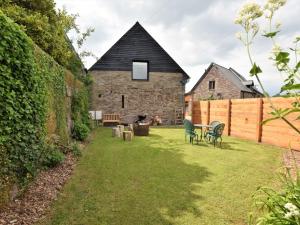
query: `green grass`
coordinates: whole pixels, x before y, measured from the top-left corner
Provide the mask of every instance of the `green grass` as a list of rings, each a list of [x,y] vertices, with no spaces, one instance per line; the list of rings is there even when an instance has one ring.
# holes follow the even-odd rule
[[[135,137],[132,142],[124,142],[119,139],[111,137],[111,128],[99,128],[95,133],[94,140],[86,149],[76,168],[72,177],[42,224],[59,224],[70,225],[74,224],[91,225],[156,225],[173,224],[200,225],[245,224],[249,212],[252,208],[253,201],[251,196],[259,185],[274,185],[274,173],[280,166],[281,158],[281,150],[274,147],[228,137],[224,141],[224,149],[215,148],[204,143],[193,145],[184,142],[183,129],[159,128],[152,128],[148,137]]]

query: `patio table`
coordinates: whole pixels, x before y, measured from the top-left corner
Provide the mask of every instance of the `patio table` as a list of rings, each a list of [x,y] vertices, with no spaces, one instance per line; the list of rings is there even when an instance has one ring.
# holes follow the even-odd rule
[[[213,128],[212,127],[211,125],[199,124],[194,124],[195,129],[196,128],[200,128],[201,130],[200,141],[202,141],[203,137],[203,128],[207,128],[205,129],[209,128]]]

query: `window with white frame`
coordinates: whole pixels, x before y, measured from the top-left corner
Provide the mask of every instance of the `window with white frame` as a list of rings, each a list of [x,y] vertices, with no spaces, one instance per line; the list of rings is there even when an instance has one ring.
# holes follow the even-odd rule
[[[148,67],[148,62],[144,61],[133,61],[132,64],[132,79],[135,80],[147,80],[149,79],[148,74],[149,74]]]

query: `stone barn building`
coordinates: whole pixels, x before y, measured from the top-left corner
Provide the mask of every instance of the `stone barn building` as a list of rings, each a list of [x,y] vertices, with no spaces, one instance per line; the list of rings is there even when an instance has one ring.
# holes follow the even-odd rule
[[[102,111],[103,114],[120,114],[122,123],[132,123],[138,115],[147,115],[150,117],[159,116],[162,120],[163,124],[173,124],[176,119],[176,113],[180,112],[184,113],[184,99],[185,85],[189,77],[184,71],[138,22],[130,29],[88,70],[93,78],[91,102],[91,110],[96,111]]]
[[[246,80],[243,76],[233,69],[231,68],[228,69],[215,63],[211,63],[209,67],[205,71],[193,88],[185,95],[190,95],[194,101],[200,100],[219,99],[229,99],[252,98],[256,98],[264,96],[255,88],[253,80]]]

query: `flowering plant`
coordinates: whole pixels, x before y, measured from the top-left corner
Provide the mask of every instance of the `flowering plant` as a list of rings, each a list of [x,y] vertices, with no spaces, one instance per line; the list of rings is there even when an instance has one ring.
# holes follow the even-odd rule
[[[270,103],[272,110],[271,114],[272,118],[264,121],[264,123],[277,119],[281,119],[297,132],[300,135],[300,129],[295,126],[291,121],[287,119],[287,116],[292,113],[300,113],[300,102],[299,98],[300,88],[300,63],[298,60],[298,56],[300,52],[298,48],[298,44],[300,41],[300,37],[296,37],[294,43],[294,47],[287,50],[282,49],[275,39],[279,32],[281,24],[278,22],[273,25],[273,18],[278,9],[286,4],[286,0],[268,0],[266,4],[262,7],[255,3],[249,3],[245,5],[239,13],[235,21],[236,24],[240,25],[243,29],[243,31],[236,34],[237,38],[246,46],[248,56],[252,66],[250,71],[250,75],[256,78],[263,93]],[[250,48],[253,43],[253,41],[259,32],[259,26],[257,19],[263,16],[264,14],[269,25],[267,30],[263,31],[263,36],[270,39],[272,42],[273,47],[270,58],[274,63],[278,72],[285,75],[284,84],[281,89],[281,93],[284,93],[286,96],[295,98],[295,102],[288,108],[282,109],[278,108],[274,105],[270,96],[264,87],[260,77],[262,70],[260,66],[253,59]],[[292,63],[290,52],[293,52],[295,60]],[[300,115],[296,118],[300,120]]]
[[[300,225],[300,177],[298,172],[296,180],[292,177],[289,170],[285,173],[280,173],[280,179],[283,185],[283,191],[278,192],[270,188],[259,187],[254,195],[255,201],[258,207],[265,209],[269,212],[263,216],[259,218],[255,222],[254,218],[250,217],[249,224],[266,225]]]
[[[264,124],[272,120],[281,119],[300,135],[300,129],[293,124],[287,117],[290,113],[298,113],[297,119],[300,120],[300,102],[299,98],[300,90],[300,63],[298,59],[300,52],[298,46],[300,42],[300,37],[296,37],[294,41],[294,46],[288,49],[283,49],[277,42],[276,38],[280,31],[281,24],[278,22],[274,24],[273,20],[274,16],[279,9],[286,4],[286,0],[267,0],[267,3],[262,7],[255,3],[249,3],[244,6],[234,22],[242,27],[243,31],[236,34],[237,38],[245,45],[249,59],[251,63],[252,67],[250,71],[250,75],[256,78],[265,96],[268,100],[272,109],[272,118],[264,121]],[[283,191],[278,192],[270,188],[260,187],[254,195],[256,204],[267,210],[266,214],[256,220],[251,214],[249,223],[260,225],[300,225],[300,177],[298,169],[296,179],[291,176],[289,169],[285,172],[280,174],[281,181],[283,185]],[[278,72],[285,76],[284,84],[281,88],[281,92],[290,97],[294,97],[295,100],[290,107],[283,109],[278,108],[273,104],[272,100],[263,85],[260,78],[262,71],[261,67],[254,61],[250,48],[255,38],[259,32],[259,24],[256,20],[264,15],[268,23],[268,28],[263,31],[262,35],[271,40],[273,47],[272,47],[270,60],[272,60]],[[292,52],[294,56],[294,63],[291,59]]]

